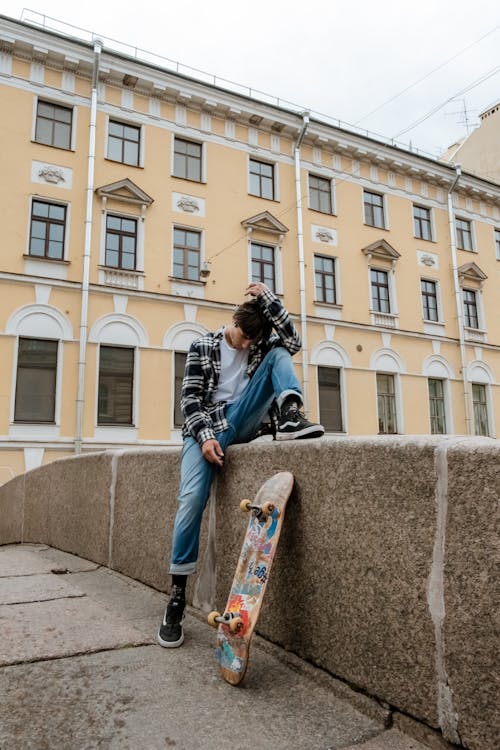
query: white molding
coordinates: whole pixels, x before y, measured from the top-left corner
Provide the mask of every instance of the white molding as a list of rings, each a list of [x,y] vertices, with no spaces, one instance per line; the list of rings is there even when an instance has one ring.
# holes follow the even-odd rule
[[[337,367],[338,368],[351,368],[351,361],[346,351],[340,344],[329,341],[322,341],[313,348],[310,361],[313,365]]]
[[[370,360],[370,369],[376,372],[380,372],[390,374],[406,374],[406,367],[404,362],[399,353],[392,349],[386,348],[381,348],[372,353]]]
[[[92,326],[89,333],[88,340],[91,343],[101,343],[107,345],[112,345],[134,347],[148,347],[149,344],[147,332],[140,322],[131,316],[123,313],[115,313],[105,315],[96,320]]]
[[[206,333],[207,329],[201,324],[191,321],[184,321],[173,325],[168,329],[164,335],[162,343],[162,348],[167,350],[183,352],[187,352],[192,342]]]
[[[36,304],[29,304],[17,309],[9,318],[6,325],[6,333],[17,336],[25,336],[33,338],[38,338],[62,340],[73,340],[73,331],[71,323],[58,309],[50,305]]]

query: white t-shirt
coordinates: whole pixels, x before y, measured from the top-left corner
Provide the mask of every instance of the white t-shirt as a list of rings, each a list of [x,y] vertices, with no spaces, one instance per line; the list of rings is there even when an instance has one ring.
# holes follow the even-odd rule
[[[248,364],[248,349],[244,350],[239,350],[235,349],[228,344],[225,333],[221,341],[221,371],[217,390],[214,395],[214,402],[224,401],[228,403],[232,403],[237,400],[249,382],[249,378],[246,372]]]

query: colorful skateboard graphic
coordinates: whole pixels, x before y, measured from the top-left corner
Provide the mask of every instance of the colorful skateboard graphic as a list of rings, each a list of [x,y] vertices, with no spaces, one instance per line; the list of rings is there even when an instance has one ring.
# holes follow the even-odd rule
[[[270,571],[276,550],[284,518],[285,507],[294,484],[294,476],[288,472],[280,472],[272,477],[263,484],[253,502],[244,499],[240,504],[242,510],[251,514],[224,615],[213,611],[208,618],[209,624],[218,628],[218,642],[217,655],[222,676],[228,682],[236,686],[243,680],[248,664],[250,643],[259,615]]]

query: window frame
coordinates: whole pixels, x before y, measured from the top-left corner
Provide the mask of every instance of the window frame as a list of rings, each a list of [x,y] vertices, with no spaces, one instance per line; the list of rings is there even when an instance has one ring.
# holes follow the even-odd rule
[[[185,420],[181,409],[180,404],[182,385],[188,353],[188,351],[172,350],[173,360],[173,376],[172,380],[173,384],[173,398],[172,419],[171,430],[181,430]],[[177,356],[182,357],[184,362],[182,369],[182,374],[179,373],[177,365],[178,363]],[[176,421],[176,417],[180,415],[180,421]],[[179,398],[177,401],[177,394]]]
[[[248,163],[248,194],[261,199],[274,201],[278,201],[278,176],[276,163],[271,162],[249,156]],[[252,171],[252,163],[271,168],[271,177],[269,177],[264,175],[264,179],[271,180],[272,193],[271,197],[262,194],[262,174],[258,173]],[[257,176],[259,180],[259,192],[252,192],[252,175]]]
[[[376,378],[377,413],[378,435],[384,435],[399,434],[399,426],[400,418],[398,406],[398,384],[396,374],[392,372],[377,371],[375,374]],[[381,415],[379,405],[380,407],[380,398],[381,398],[387,396],[392,397],[394,424],[394,431],[381,431],[380,428]],[[381,377],[390,378],[392,383],[393,390],[392,393],[382,393],[379,389],[379,378]]]
[[[103,249],[104,253],[103,264],[105,268],[127,273],[135,273],[139,270],[139,249],[140,217],[135,216],[131,216],[117,212],[109,211],[104,215],[104,245]],[[134,252],[134,264],[132,268],[125,268],[120,262],[123,254],[122,245],[122,237],[135,237]],[[108,230],[108,218],[120,219],[120,221],[132,221],[135,225],[135,233],[113,230]],[[108,248],[107,243],[108,237],[108,233],[114,236],[116,235],[120,238],[118,251],[110,248],[110,252],[118,252],[118,258],[119,261],[117,265],[110,265],[108,262]]]
[[[315,303],[338,306],[339,302],[338,287],[337,258],[335,257],[319,253],[314,253],[313,259],[314,283],[314,299]],[[325,276],[329,276],[333,277],[333,302],[326,299],[320,299],[318,296],[318,273],[321,277],[321,290],[324,295],[328,290],[325,285]],[[316,267],[316,259],[320,259],[332,262],[333,272],[318,271]]]
[[[13,396],[12,415],[12,423],[16,425],[58,425],[58,387],[60,380],[61,357],[62,353],[61,344],[60,340],[56,339],[44,338],[36,336],[19,335],[17,339],[15,370],[15,379]],[[33,363],[30,369],[48,370],[53,371],[52,418],[48,420],[34,419],[21,419],[16,416],[18,403],[19,370],[28,365],[20,365],[20,341],[25,341],[50,342],[55,344],[55,363],[53,367],[48,368],[37,367]]]
[[[446,382],[443,378],[433,377],[427,377],[428,389],[429,411],[430,434],[448,434],[447,396],[446,389]],[[431,382],[440,384],[442,391],[440,396],[431,395]],[[432,403],[436,404],[438,403],[442,404],[442,415],[437,414],[433,414]],[[432,428],[438,418],[442,418],[443,422],[443,430],[436,430]]]
[[[105,158],[110,161],[123,164],[124,166],[139,167],[143,167],[143,126],[139,124],[134,123],[108,116],[107,120],[105,150]],[[109,150],[110,138],[118,139],[120,137],[110,134],[110,127],[112,124],[130,128],[138,132],[137,151],[137,162],[124,161],[124,142],[134,142],[129,139],[121,138],[122,144],[122,159],[117,159],[110,155]]]
[[[334,188],[334,179],[326,177],[313,172],[308,172],[308,205],[309,209],[326,215],[335,215]],[[314,207],[312,199],[312,191],[315,190],[320,194],[328,193],[329,210],[324,210],[320,207],[321,201],[318,201],[319,205]],[[311,185],[311,178],[322,181],[328,185],[327,189],[323,190],[317,187],[313,188]]]
[[[370,292],[370,311],[376,313],[391,315],[395,315],[393,308],[394,307],[392,297],[390,276],[391,270],[370,266],[369,270]],[[387,296],[388,310],[383,310],[374,306],[374,299],[373,292],[374,286],[377,290],[380,288],[387,288]],[[386,284],[382,284],[373,281],[372,276],[373,273],[381,273],[385,274],[387,282]],[[377,292],[377,298],[379,304],[380,302],[380,296]]]
[[[75,146],[76,119],[77,107],[73,104],[56,101],[49,98],[41,97],[35,97],[34,102],[33,118],[32,141],[37,144],[68,151],[75,151]],[[52,127],[52,136],[50,144],[37,138],[39,116],[39,105],[43,104],[59,108],[70,112],[69,135],[69,143],[67,146],[54,143],[54,127]],[[52,117],[49,121],[56,122]],[[49,120],[49,118],[42,118],[45,120]]]
[[[344,404],[343,400],[344,378],[343,368],[332,365],[319,365],[318,363],[316,376],[318,393],[318,411],[320,422],[324,425],[326,433],[334,433],[336,434],[345,432]],[[338,377],[338,402],[340,422],[340,427],[337,428],[329,427],[327,421],[321,413],[321,395],[320,374],[320,370],[335,370]]]
[[[494,235],[495,253],[496,260],[500,260],[500,227],[495,227],[493,228],[494,232]]]
[[[478,290],[472,289],[468,287],[462,287],[462,301],[464,321],[464,327],[474,330],[482,330],[479,300],[478,295]],[[472,304],[475,311],[473,316],[476,321],[476,325],[472,325],[472,320],[469,308]],[[466,294],[472,294],[474,298],[473,302],[466,300]]]
[[[275,295],[280,293],[278,284],[277,249],[276,245],[258,241],[250,240],[250,282],[261,282],[267,285]],[[263,266],[271,266],[273,270],[272,285],[269,284],[269,280],[264,277],[264,279],[262,272],[257,280],[254,278],[253,267],[254,263],[258,263],[262,269]],[[253,250],[255,246],[264,249],[269,249],[272,254],[272,261],[273,262],[261,259],[254,259]]]
[[[434,230],[432,214],[432,210],[430,207],[415,203],[413,205],[413,217],[414,237],[420,240],[434,242]],[[421,231],[422,226],[422,222],[426,225],[428,225],[429,237],[424,237]],[[420,211],[424,211],[428,214],[428,218],[417,217],[415,214],[416,210]],[[418,225],[419,231],[416,230]]]
[[[187,138],[185,138],[180,135],[173,134],[171,176],[179,179],[183,179],[190,182],[201,183],[206,182],[205,171],[205,143]],[[179,142],[199,147],[200,152],[199,157],[180,153],[176,150],[176,146]],[[189,177],[189,158],[199,160],[199,178]],[[177,174],[176,169],[176,156],[185,157],[185,169],[183,169],[184,174]]]
[[[96,411],[96,428],[132,428],[136,427],[136,416],[135,409],[136,405],[137,373],[137,347],[103,342],[99,342],[99,346],[97,356],[97,379],[96,398],[97,402]],[[112,349],[125,349],[132,352],[132,362],[131,375],[127,376],[131,378],[130,389],[130,422],[110,421],[102,421],[100,417],[100,405],[101,397],[100,393],[101,383],[101,351],[103,348]]]
[[[455,216],[455,236],[457,249],[467,252],[475,252],[475,243],[473,229],[473,222],[460,216]],[[465,247],[462,241],[464,236],[468,236],[470,239],[470,247]],[[464,229],[457,224],[460,222],[469,225],[464,235]]]
[[[29,211],[29,219],[26,255],[30,260],[32,259],[57,263],[66,260],[67,256],[69,215],[69,205],[66,203],[45,198],[38,196],[31,196]],[[47,254],[49,241],[48,237],[50,232],[47,232],[45,238],[45,250],[44,255],[36,255],[31,252],[31,248],[33,224],[33,220],[38,221],[43,221],[48,227],[52,224],[63,227],[62,252],[61,257],[51,257]],[[33,207],[35,203],[45,204],[50,207],[62,208],[64,211],[64,220],[45,221],[44,217],[34,217],[33,212]]]
[[[487,384],[473,381],[471,383],[471,400],[473,409],[474,431],[475,435],[480,436],[491,437],[490,405],[489,400],[489,390]],[[484,421],[486,428],[486,432],[482,432],[478,429],[477,408],[478,402],[480,406],[484,407]],[[478,387],[483,389],[484,397],[484,401],[477,402],[474,397],[474,388]]]
[[[423,277],[420,277],[420,292],[422,308],[423,322],[438,323],[442,322],[441,317],[440,299],[439,290],[439,285],[437,280]],[[435,299],[435,305],[436,319],[426,315],[426,306],[424,299],[430,296]],[[422,285],[425,284],[432,284],[434,288],[434,294],[429,294],[423,290]]]
[[[177,281],[189,283],[201,282],[200,273],[203,261],[203,234],[202,230],[193,227],[189,227],[177,224],[174,224],[172,228],[172,261],[171,268],[172,274],[171,278]],[[188,262],[187,253],[196,251],[198,254],[198,272],[196,278],[189,278],[189,275],[179,276],[175,274],[175,249],[179,249],[183,251],[183,267],[184,273],[190,267]],[[198,236],[198,248],[192,248],[187,245],[180,246],[176,245],[175,235],[176,231],[194,234]]]
[[[374,228],[387,230],[388,228],[386,200],[385,194],[363,188],[363,223],[367,226]],[[368,196],[373,196],[380,198],[381,206],[376,206],[372,203],[367,203],[365,199]],[[380,209],[381,213],[382,223],[380,224],[375,222],[374,208]],[[368,219],[370,218],[367,214],[367,210],[372,212],[373,223]]]

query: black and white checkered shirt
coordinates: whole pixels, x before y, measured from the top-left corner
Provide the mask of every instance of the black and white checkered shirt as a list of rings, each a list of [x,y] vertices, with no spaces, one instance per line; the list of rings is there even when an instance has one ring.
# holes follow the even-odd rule
[[[182,431],[183,438],[190,435],[202,445],[205,441],[214,438],[215,434],[228,428],[228,423],[224,414],[226,402],[214,402],[213,397],[217,389],[221,370],[221,341],[225,331],[223,327],[216,331],[208,333],[192,343],[187,358],[181,396],[181,407],[185,420]],[[264,315],[271,324],[274,330],[268,340],[259,342],[249,348],[247,375],[252,377],[267,352],[276,347],[283,346],[293,355],[300,349],[301,343],[299,335],[287,311],[270,290],[266,288],[257,299]]]

